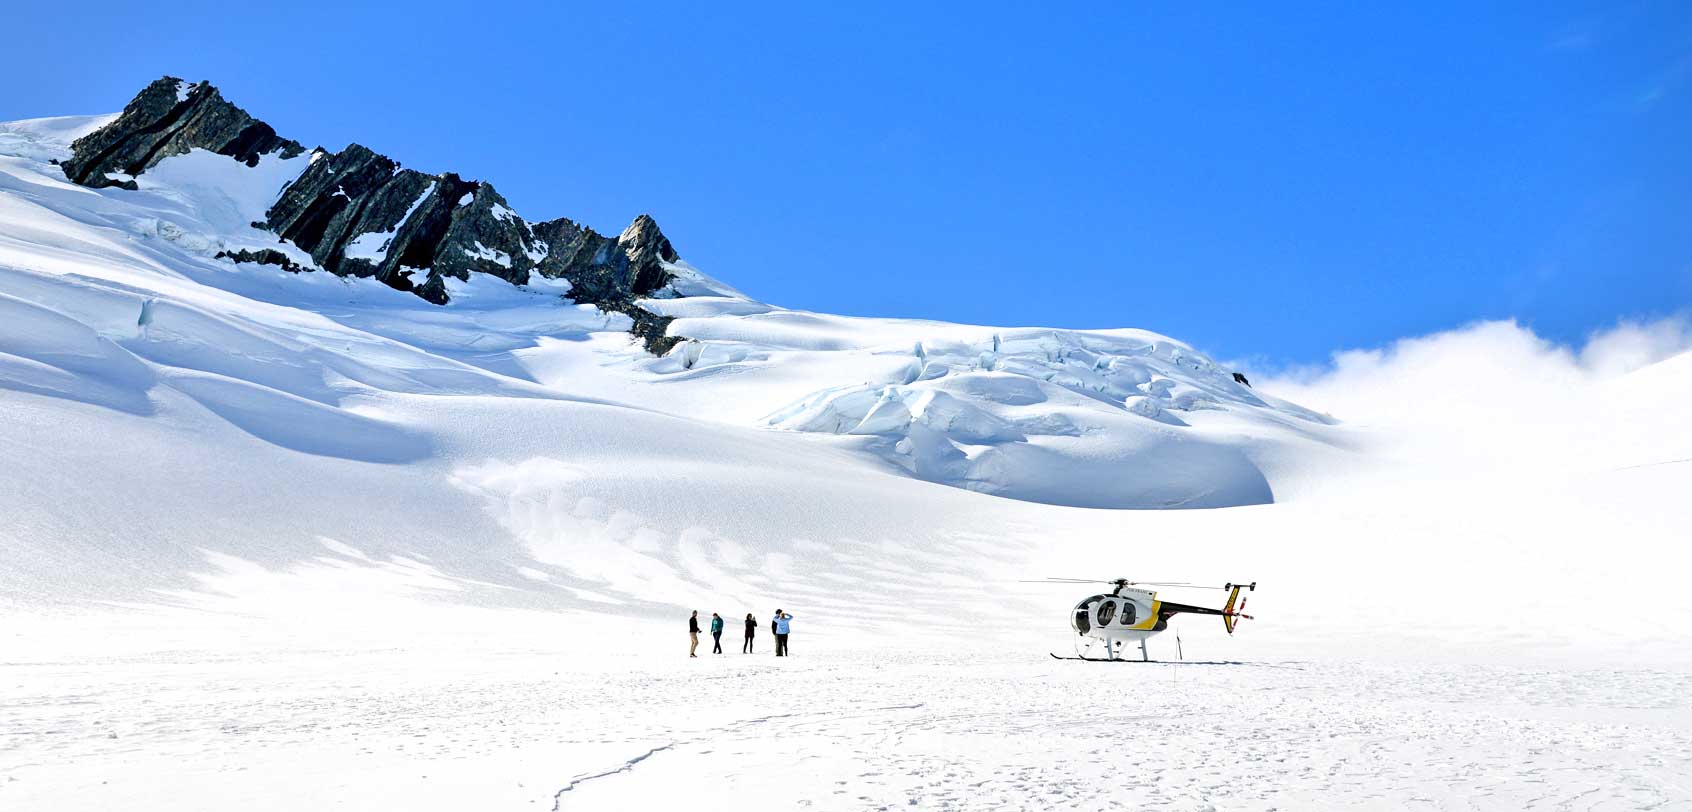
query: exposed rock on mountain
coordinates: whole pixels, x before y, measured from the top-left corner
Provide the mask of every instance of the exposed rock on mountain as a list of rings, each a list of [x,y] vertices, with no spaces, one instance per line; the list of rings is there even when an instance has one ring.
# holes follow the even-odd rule
[[[665,336],[670,319],[642,310],[634,301],[662,289],[672,278],[665,265],[680,258],[652,218],[643,214],[614,239],[562,218],[531,225],[515,213],[490,183],[465,180],[450,172],[432,176],[409,168],[355,143],[338,153],[316,148],[306,169],[285,187],[262,221],[253,223],[309,254],[317,267],[342,276],[371,277],[440,305],[449,300],[445,277],[468,281],[470,272],[490,274],[520,285],[529,283],[531,273],[569,281],[571,299],[629,315],[635,321],[631,331],[653,352],[666,352],[677,340]],[[256,166],[263,156],[296,157],[305,150],[231,104],[211,85],[164,77],[145,88],[113,123],[73,143],[74,157],[61,164],[69,180],[88,186],[137,188],[132,178],[166,158],[199,147]],[[305,270],[278,251],[227,254],[230,259]]]
[[[655,314],[632,303],[609,303],[600,305],[605,309],[617,310],[630,316],[634,320],[629,332],[639,339],[648,351],[656,355],[665,355],[677,344],[686,339],[682,337],[668,335],[668,327],[674,319],[672,317]]]
[[[295,273],[302,272],[308,269],[299,265],[282,252],[272,249],[264,249],[256,251],[242,249],[234,252],[220,251],[215,257],[220,259],[227,258],[235,262],[274,265]]]
[[[283,157],[297,156],[305,149],[297,142],[280,138],[271,127],[224,100],[218,90],[205,82],[191,84],[170,76],[153,82],[132,100],[113,123],[79,140],[73,145],[74,157],[62,164],[68,178],[76,183],[97,188],[115,186],[135,190],[135,182],[127,177],[139,174],[167,157],[182,154],[197,146],[256,166],[259,156],[279,151]]]
[[[538,265],[542,275],[570,279],[573,293],[580,301],[600,302],[647,294],[668,284],[671,278],[660,262],[675,262],[679,257],[650,216],[642,214],[614,241],[564,218],[535,224],[534,233],[541,236],[550,249]]]

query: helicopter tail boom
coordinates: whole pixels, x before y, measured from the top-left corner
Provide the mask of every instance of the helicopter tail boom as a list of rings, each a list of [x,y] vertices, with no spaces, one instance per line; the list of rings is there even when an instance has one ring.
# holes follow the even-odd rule
[[[1254,618],[1243,611],[1247,602],[1239,596],[1242,591],[1255,591],[1255,582],[1247,584],[1229,584],[1221,588],[1229,591],[1229,597],[1224,607],[1220,609],[1163,601],[1159,602],[1158,612],[1162,621],[1167,621],[1169,617],[1179,613],[1221,616],[1228,633],[1232,634],[1240,621]],[[1164,627],[1159,624],[1158,631]]]
[[[1222,617],[1228,633],[1232,634],[1239,621],[1254,618],[1244,613],[1245,601],[1239,597],[1242,590],[1255,591],[1255,582],[1248,584],[1229,584],[1222,588],[1229,591],[1229,597],[1224,607],[1220,609],[1165,601],[1160,601],[1156,604],[1160,622],[1154,629],[1158,631],[1163,630],[1168,619],[1176,614],[1216,615]]]

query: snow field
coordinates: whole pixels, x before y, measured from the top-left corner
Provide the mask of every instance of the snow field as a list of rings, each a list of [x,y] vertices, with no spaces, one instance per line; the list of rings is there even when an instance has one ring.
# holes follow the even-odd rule
[[[1515,325],[1489,324],[1342,361],[1331,377],[1236,384],[1224,368],[1179,341],[1147,332],[999,328],[794,312],[756,302],[680,263],[676,288],[646,303],[691,340],[661,359],[639,351],[626,318],[568,302],[566,283],[456,282],[444,309],[372,282],[215,260],[218,250],[291,248],[248,226],[297,167],[268,159],[253,171],[204,152],[169,159],[139,178],[140,192],[76,188],[47,163],[102,117],[0,124],[0,750],[0,808],[469,808],[1118,808],[1689,808],[1687,539],[1692,531],[1692,435],[1683,426],[1692,359],[1628,332],[1603,337],[1603,363],[1546,347]],[[1067,610],[1094,588],[1018,583],[1045,576],[1260,582],[1240,634],[1228,638],[1215,618],[1178,618],[1151,653],[1241,665],[1089,666],[1048,660],[1071,645]],[[688,609],[724,612],[732,652],[738,616],[795,613],[795,659],[680,658]],[[1168,599],[1219,605],[1216,591],[1167,589]]]
[[[112,804],[176,809],[350,807],[638,810],[678,804],[700,809],[1117,809],[1447,808],[1677,809],[1692,804],[1684,779],[1692,767],[1692,684],[1684,673],[1374,665],[1283,661],[1230,665],[1084,665],[1011,655],[984,641],[924,653],[831,649],[796,636],[793,659],[756,655],[729,654],[680,663],[598,635],[605,630],[565,623],[554,647],[520,650],[410,648],[268,652],[260,656],[171,655],[6,664],[13,699],[0,709],[0,724],[30,745],[0,751],[0,799],[11,808],[106,809]],[[683,636],[648,627],[637,639],[679,647]]]

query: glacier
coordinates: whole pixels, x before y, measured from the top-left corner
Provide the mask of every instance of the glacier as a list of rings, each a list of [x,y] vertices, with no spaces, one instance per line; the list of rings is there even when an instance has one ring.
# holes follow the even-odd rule
[[[1692,435],[1683,429],[1692,355],[1566,378],[1528,397],[1485,385],[1510,378],[1500,359],[1460,347],[1465,375],[1447,363],[1416,372],[1389,408],[1257,374],[1254,389],[1191,344],[1141,329],[1075,330],[836,316],[764,304],[676,257],[634,303],[676,341],[655,355],[627,310],[600,307],[565,277],[442,276],[443,305],[379,281],[228,258],[270,250],[309,270],[313,255],[255,224],[313,159],[186,150],[100,189],[70,182],[57,162],[114,115],[0,123],[0,627],[0,805],[15,809],[408,807],[433,808],[931,808],[1520,808],[1540,802],[1618,809],[1692,804],[1692,683],[1681,586],[1692,522]],[[1106,673],[1048,659],[1068,646],[1071,590],[1021,582],[1046,576],[1261,582],[1241,634],[1183,617],[1152,649],[1165,663]],[[763,618],[778,605],[796,613],[795,657],[685,658],[680,622],[690,608]]]

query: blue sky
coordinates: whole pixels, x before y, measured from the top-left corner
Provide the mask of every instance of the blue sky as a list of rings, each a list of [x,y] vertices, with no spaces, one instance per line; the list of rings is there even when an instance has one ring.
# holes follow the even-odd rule
[[[0,119],[115,110],[159,74],[212,80],[229,98],[299,141],[337,148],[356,140],[417,168],[491,180],[529,220],[568,216],[613,233],[642,211],[653,214],[687,260],[760,298],[795,308],[1011,325],[1140,326],[1186,339],[1220,357],[1293,364],[1484,318],[1517,317],[1551,339],[1572,341],[1624,318],[1660,317],[1692,307],[1692,5],[1684,2],[1369,5],[1077,4],[1055,11],[1024,4],[775,4],[730,14],[701,3],[624,3],[587,6],[407,3],[403,12],[304,2],[258,11],[218,4],[88,4],[69,12],[34,3],[9,8]]]

